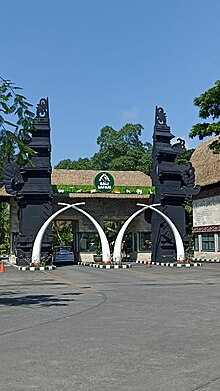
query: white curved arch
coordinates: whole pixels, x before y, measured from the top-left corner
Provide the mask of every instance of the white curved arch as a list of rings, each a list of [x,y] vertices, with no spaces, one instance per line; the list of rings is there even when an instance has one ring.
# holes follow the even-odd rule
[[[121,254],[122,242],[124,234],[128,226],[133,219],[139,214],[148,208],[148,207],[146,204],[143,208],[137,211],[128,218],[123,225],[118,233],[118,234],[115,241],[113,255],[113,261],[118,262],[122,261],[121,260]]]
[[[184,261],[185,259],[185,253],[183,241],[181,236],[178,230],[170,218],[165,214],[161,211],[156,209],[152,206],[147,206],[151,209],[157,213],[162,217],[163,217],[170,227],[173,233],[176,245],[177,259],[177,261]],[[136,204],[139,206],[144,206],[144,204]]]
[[[100,238],[102,250],[102,261],[106,263],[110,261],[111,260],[109,243],[108,242],[107,238],[102,228],[98,222],[89,214],[85,211],[79,208],[75,207],[74,208],[82,213],[90,219],[96,228],[98,232]]]
[[[47,219],[41,227],[37,234],[33,245],[32,256],[32,263],[39,263],[40,261],[41,250],[42,240],[46,230],[51,222],[55,219],[54,218],[66,210],[71,208],[74,206],[69,204],[65,204],[66,206],[53,214]],[[81,205],[85,204],[85,202],[81,202],[74,205]]]
[[[121,228],[117,236],[115,243],[113,255],[113,260],[120,261],[121,261],[121,251],[122,241],[125,231],[130,223],[133,219],[135,217],[142,212],[147,209],[151,209],[163,217],[166,221],[170,227],[173,233],[175,239],[177,255],[177,261],[184,261],[185,259],[185,254],[183,242],[180,234],[173,222],[168,218],[169,217],[159,210],[158,210],[153,206],[158,206],[158,204],[153,205],[139,204],[138,202],[137,206],[142,206],[142,209],[141,209],[128,218]]]
[[[49,225],[54,219],[57,216],[61,213],[68,209],[72,208],[80,212],[88,217],[92,222],[96,228],[100,237],[101,244],[102,250],[102,256],[103,262],[108,262],[110,259],[110,250],[108,241],[104,232],[102,228],[96,220],[90,215],[85,211],[79,208],[76,207],[80,205],[85,205],[85,202],[81,202],[79,203],[72,204],[60,203],[57,204],[61,205],[65,205],[64,207],[56,212],[47,219],[42,226],[38,232],[35,239],[32,252],[32,262],[35,263],[39,263],[40,261],[41,250],[42,240],[46,230]]]

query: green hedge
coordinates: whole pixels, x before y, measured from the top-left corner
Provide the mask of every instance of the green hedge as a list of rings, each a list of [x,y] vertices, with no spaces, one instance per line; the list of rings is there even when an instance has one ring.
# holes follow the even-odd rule
[[[53,192],[56,193],[78,193],[76,192],[89,193],[98,192],[94,186],[92,185],[71,185],[73,186],[67,185],[53,185]],[[128,187],[122,186],[114,186],[113,190],[110,192],[115,194],[119,193],[124,194],[130,194],[128,193],[135,194],[148,194],[155,193],[155,189],[154,187],[132,186],[126,186]],[[107,194],[109,193],[104,193]]]

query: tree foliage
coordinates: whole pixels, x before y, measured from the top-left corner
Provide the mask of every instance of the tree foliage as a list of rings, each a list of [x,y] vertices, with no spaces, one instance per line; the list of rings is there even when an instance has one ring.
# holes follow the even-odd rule
[[[199,117],[203,119],[209,119],[209,122],[198,123],[193,126],[189,134],[191,138],[198,136],[200,140],[207,136],[216,136],[220,134],[220,121],[215,121],[220,118],[220,80],[215,81],[215,86],[209,89],[198,97],[194,98],[194,105],[199,107]],[[210,144],[210,148],[212,149],[214,153],[220,153],[220,138],[214,141]]]
[[[13,159],[15,152],[17,152],[16,157],[19,164],[23,164],[30,159],[28,158],[36,153],[28,145],[23,142],[25,138],[32,134],[34,127],[34,118],[35,114],[30,110],[32,106],[20,92],[22,89],[14,84],[10,80],[6,80],[0,77],[0,163],[2,167],[3,162],[9,162]]]
[[[9,226],[10,226],[9,219],[10,221],[9,212],[9,206],[7,203],[1,202],[0,205],[0,250],[6,250],[8,253],[9,249],[9,233],[10,231]]]
[[[0,179],[2,179],[2,170],[4,163],[7,163],[15,159],[15,153],[18,164],[22,164],[30,160],[29,157],[34,155],[35,153],[29,146],[23,142],[25,138],[32,134],[34,123],[34,113],[29,109],[33,106],[29,103],[28,103],[25,97],[20,94],[21,88],[17,86],[9,80],[6,80],[0,77]],[[0,203],[0,249],[9,250],[9,206],[5,203]]]
[[[196,149],[191,149],[187,150],[182,154],[178,156],[177,157],[175,162],[179,165],[188,163],[189,162],[192,155],[195,150]]]
[[[150,143],[142,143],[140,138],[143,127],[139,124],[126,124],[121,130],[117,131],[110,126],[106,126],[101,129],[99,137],[97,139],[97,143],[99,147],[99,150],[91,159],[87,158],[81,158],[77,161],[72,161],[69,159],[60,161],[55,168],[64,169],[78,169],[76,170],[85,169],[103,170],[142,171],[149,175],[151,167],[151,153],[152,147]]]
[[[72,229],[71,230],[72,225],[71,221],[67,221],[57,220],[58,221],[54,221],[52,227],[52,240],[55,246],[56,245],[71,245],[72,243],[73,238]]]

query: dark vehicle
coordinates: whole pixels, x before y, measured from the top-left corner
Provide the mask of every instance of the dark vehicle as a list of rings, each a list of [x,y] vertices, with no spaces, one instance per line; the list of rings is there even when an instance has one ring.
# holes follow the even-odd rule
[[[70,246],[57,246],[56,248],[55,246],[55,251],[53,255],[53,263],[54,265],[69,264],[74,264],[75,262],[75,257],[73,252]]]

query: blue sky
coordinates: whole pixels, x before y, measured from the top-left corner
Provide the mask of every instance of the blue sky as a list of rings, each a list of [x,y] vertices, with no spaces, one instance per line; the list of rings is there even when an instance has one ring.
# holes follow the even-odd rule
[[[52,133],[52,165],[57,164],[60,160],[68,158],[75,161],[80,157],[90,157],[99,150],[96,141],[102,127],[108,125],[118,130],[126,123],[141,123],[144,128],[141,141],[152,141],[155,110],[155,105],[164,107],[172,133],[177,137],[185,137],[188,147],[198,146],[198,140],[189,140],[188,134],[193,124],[199,121],[197,108],[193,106],[193,99],[212,86],[216,80],[220,78],[220,39],[219,26],[220,0],[62,0],[33,1],[27,0],[1,2],[0,45],[1,49],[0,76],[10,79],[23,88],[23,93],[35,107],[41,97],[49,97],[50,114]]]

